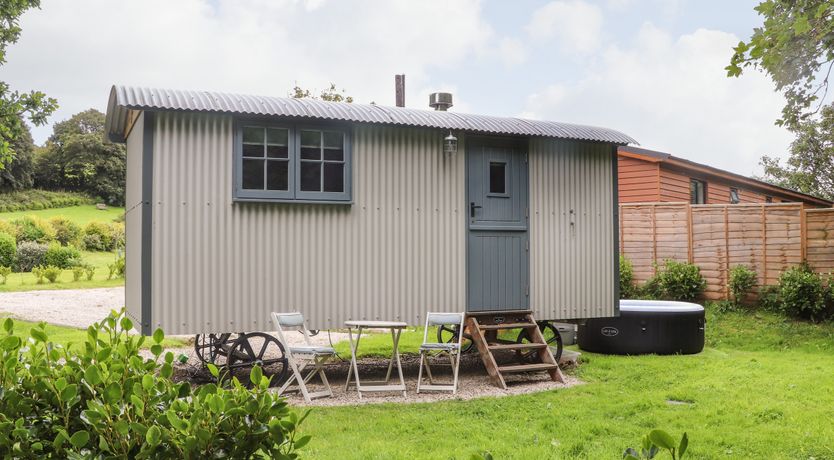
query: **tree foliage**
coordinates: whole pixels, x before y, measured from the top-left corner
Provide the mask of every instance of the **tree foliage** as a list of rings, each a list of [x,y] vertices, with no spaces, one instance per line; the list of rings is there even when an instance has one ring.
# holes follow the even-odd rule
[[[124,194],[126,167],[126,153],[124,145],[104,142],[104,114],[94,109],[89,109],[55,125],[44,151],[36,160],[36,182],[39,187],[80,191],[100,198],[110,204],[124,205]]]
[[[21,124],[22,126],[21,132],[10,143],[10,149],[13,156],[9,163],[0,172],[0,191],[6,192],[16,190],[21,190],[31,188],[34,182],[34,164],[35,146],[29,128],[25,124]]]
[[[41,125],[45,123],[47,118],[57,107],[57,100],[48,97],[40,91],[31,91],[27,93],[13,91],[7,83],[0,81],[0,169],[12,161],[15,153],[12,145],[18,137],[25,135],[26,129],[23,119],[27,119],[35,125]],[[21,15],[26,11],[32,8],[39,8],[41,0],[0,0],[0,67],[6,62],[6,50],[9,45],[18,41],[21,31],[18,22]]]
[[[343,102],[350,103],[354,102],[353,96],[345,95],[345,89],[338,90],[335,83],[331,83],[328,88],[321,91],[317,97],[314,92],[308,89],[304,89],[297,85],[292,90],[289,95],[290,97],[299,99],[304,98],[320,99],[321,100],[335,102]]]
[[[735,48],[729,64],[726,68],[729,76],[740,76],[745,68],[751,67],[762,70],[772,78],[778,90],[784,94],[787,101],[778,124],[794,128],[822,108],[829,88],[829,78],[834,62],[834,0],[764,0],[755,9],[764,19],[763,26],[755,29],[749,40],[740,42]]]
[[[761,179],[781,186],[824,198],[834,200],[834,106],[823,107],[819,119],[802,121],[792,130],[796,136],[790,147],[789,157],[784,166],[777,157],[764,156],[760,163],[764,169],[764,175]]]

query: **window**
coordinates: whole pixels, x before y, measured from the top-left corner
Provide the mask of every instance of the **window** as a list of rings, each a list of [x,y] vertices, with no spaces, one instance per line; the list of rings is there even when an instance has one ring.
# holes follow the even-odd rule
[[[253,122],[241,122],[238,128],[235,155],[235,198],[240,200],[263,201],[346,202],[351,201],[350,160],[350,141],[348,132],[339,129],[272,125]]]
[[[507,195],[506,184],[507,186],[506,173],[506,162],[489,162],[489,195]]]
[[[695,179],[691,179],[690,184],[690,202],[693,204],[706,204],[706,186],[705,182]]]
[[[765,196],[765,202],[768,203],[772,203],[773,201],[773,197],[771,196]]]
[[[740,201],[738,189],[734,188],[730,188],[729,197],[731,205],[732,204],[736,204],[740,203]]]

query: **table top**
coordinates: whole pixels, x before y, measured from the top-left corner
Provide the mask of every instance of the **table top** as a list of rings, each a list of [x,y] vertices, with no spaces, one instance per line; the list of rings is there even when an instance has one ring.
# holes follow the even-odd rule
[[[345,325],[348,327],[377,328],[383,328],[400,329],[405,328],[408,326],[406,322],[387,321],[359,320],[353,321],[345,321]]]

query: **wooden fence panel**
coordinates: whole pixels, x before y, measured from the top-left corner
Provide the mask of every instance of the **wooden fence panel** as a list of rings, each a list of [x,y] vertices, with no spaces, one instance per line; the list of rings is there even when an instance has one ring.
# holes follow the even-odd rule
[[[641,203],[620,205],[620,252],[633,262],[636,281],[642,283],[655,274],[654,266],[668,260],[689,261],[699,266],[707,284],[704,296],[710,300],[727,299],[729,294],[727,284],[730,268],[743,264],[757,272],[759,284],[776,284],[782,271],[805,260],[819,273],[834,272],[834,209],[818,209],[806,210],[800,203],[717,205],[690,205],[686,203]]]

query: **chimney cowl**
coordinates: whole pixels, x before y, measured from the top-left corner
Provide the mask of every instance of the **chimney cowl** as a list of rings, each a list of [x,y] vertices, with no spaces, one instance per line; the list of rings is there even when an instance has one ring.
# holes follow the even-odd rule
[[[453,98],[451,93],[443,92],[436,92],[430,94],[429,99],[429,105],[433,108],[438,111],[446,111],[453,106]]]

